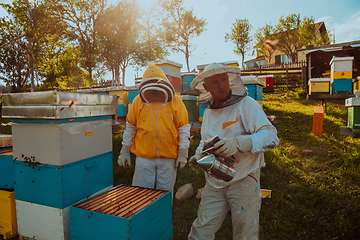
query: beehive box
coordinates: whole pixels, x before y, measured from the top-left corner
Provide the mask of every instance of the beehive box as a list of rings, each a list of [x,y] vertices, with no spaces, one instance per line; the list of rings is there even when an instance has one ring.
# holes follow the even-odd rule
[[[56,208],[38,204],[28,202],[19,200],[15,200],[16,204],[18,231],[19,235],[24,239],[49,240],[70,240],[70,225],[69,206],[65,208]],[[93,194],[82,200],[83,201],[90,198],[98,195],[111,189],[111,186]]]
[[[181,80],[182,88],[181,86],[182,91],[192,91],[194,90],[190,87],[191,83],[195,77],[195,73],[191,73],[193,72],[189,73],[183,73],[181,74],[182,82]]]
[[[171,76],[176,77],[180,79],[181,77],[181,72],[182,64],[166,59],[161,60],[155,61],[149,63],[154,64],[161,68],[165,75],[167,76]]]
[[[360,98],[349,98],[345,100],[345,105],[347,108],[348,112],[347,127],[351,128],[352,129],[360,129]]]
[[[111,116],[115,114],[117,103],[115,97],[105,94],[88,94],[50,91],[52,92],[42,92],[20,93],[3,94],[2,109],[2,114],[3,118],[20,119],[40,119],[57,120],[92,117],[98,116]]]
[[[181,98],[188,112],[188,117],[189,121],[198,121],[199,119],[199,108],[197,105],[197,96],[187,95],[180,95],[179,97]]]
[[[351,94],[352,92],[352,79],[333,79],[330,83],[330,90],[332,94]]]
[[[10,149],[6,150],[0,151],[0,189],[14,189],[14,183],[13,164],[13,153],[12,149]]]
[[[171,238],[173,233],[172,222],[172,193],[166,191],[144,188],[133,186],[120,185],[102,194],[79,203],[70,206],[70,229],[71,239],[105,239],[109,240],[116,239],[137,239],[141,240],[145,239],[150,240],[156,239],[163,240],[167,240]]]
[[[334,56],[330,62],[331,68],[331,80],[338,79],[347,79],[352,78],[352,69],[354,57],[336,57]]]
[[[32,159],[31,156],[25,156],[28,160],[14,161],[15,196],[17,200],[25,201],[57,208],[64,208],[96,192],[113,184],[112,152],[107,153],[81,160],[68,164],[59,166],[46,164],[39,164],[36,160],[36,158]]]
[[[199,121],[203,121],[204,114],[206,109],[210,104],[208,101],[203,101],[199,102]]]
[[[243,81],[244,85],[258,85],[264,87],[266,84],[266,80],[263,79],[256,76],[241,76],[241,80]]]
[[[248,84],[244,86],[248,89],[248,96],[249,96],[256,100],[262,101],[263,99],[263,93],[262,89],[263,90],[261,85],[255,84]]]
[[[44,164],[59,165],[65,165],[80,160],[112,151],[112,129],[111,120],[107,119],[87,121],[76,121],[58,124],[55,120],[33,120],[29,119],[25,120],[13,119],[12,130],[14,147],[13,145],[14,157],[21,161],[23,155],[29,157],[34,156],[37,162]]]
[[[258,76],[258,78],[264,81],[265,81],[265,86],[263,87],[273,87],[273,79],[274,75],[262,75]]]
[[[358,77],[353,79],[353,92],[354,94],[356,90],[360,90],[360,78],[358,75]]]
[[[309,90],[309,94],[330,94],[330,78],[312,78],[308,80]]]
[[[167,77],[170,82],[174,88],[174,90],[182,91],[181,90],[181,78],[173,76],[167,75]]]
[[[132,89],[128,90],[128,104],[131,104],[137,95],[139,95],[139,90],[137,89]]]
[[[13,237],[17,235],[18,231],[17,226],[16,209],[14,191],[0,190],[0,235],[4,235],[3,236],[4,239],[8,239]]]

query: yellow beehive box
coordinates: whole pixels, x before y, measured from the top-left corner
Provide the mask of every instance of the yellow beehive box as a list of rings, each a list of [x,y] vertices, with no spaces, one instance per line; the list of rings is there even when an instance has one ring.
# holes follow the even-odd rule
[[[309,94],[329,94],[330,92],[330,78],[311,78],[308,83],[309,87]]]
[[[16,208],[15,205],[15,196],[14,191],[12,191],[0,190],[0,234],[4,236],[3,237],[4,239],[8,239],[18,235],[17,226]]]
[[[353,79],[353,92],[354,94],[356,90],[360,90],[360,78],[358,75],[358,77]]]
[[[351,79],[352,77],[352,71],[335,71],[337,72],[332,72],[331,75],[331,80],[336,79]]]
[[[127,105],[128,103],[128,91],[124,90],[121,90],[117,91],[111,91],[110,90],[109,95],[114,95],[118,96],[118,104],[120,104]]]

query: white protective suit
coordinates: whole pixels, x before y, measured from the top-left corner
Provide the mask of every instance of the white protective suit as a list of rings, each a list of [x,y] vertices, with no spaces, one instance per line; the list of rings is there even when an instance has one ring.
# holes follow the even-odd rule
[[[233,239],[258,239],[259,225],[259,214],[261,203],[260,174],[260,169],[265,166],[263,151],[264,152],[277,146],[279,142],[276,129],[269,121],[266,115],[258,102],[250,97],[245,96],[242,100],[224,108],[212,109],[208,107],[205,111],[201,131],[201,135],[202,139],[197,149],[197,153],[201,152],[204,141],[218,135],[219,139],[235,137],[241,135],[247,135],[251,137],[252,145],[250,152],[242,152],[238,151],[234,156],[236,160],[234,166],[236,171],[235,176],[231,181],[227,182],[217,179],[206,173],[206,182],[198,212],[197,218],[194,222],[189,235],[189,239],[214,239],[217,231],[221,226],[229,210],[231,211],[233,231]],[[240,91],[246,96],[247,91]],[[203,94],[208,97],[210,95]]]

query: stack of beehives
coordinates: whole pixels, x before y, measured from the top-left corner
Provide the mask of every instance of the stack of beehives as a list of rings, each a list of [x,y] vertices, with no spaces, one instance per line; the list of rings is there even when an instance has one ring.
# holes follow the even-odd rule
[[[112,158],[112,139],[111,118],[115,113],[113,96],[98,94],[84,94],[60,92],[35,92],[27,93],[4,94],[2,112],[4,118],[11,118],[12,124],[12,131],[14,166],[14,185],[19,234],[24,237],[39,239],[70,239],[69,206],[93,194],[104,191],[112,187],[113,183]]]

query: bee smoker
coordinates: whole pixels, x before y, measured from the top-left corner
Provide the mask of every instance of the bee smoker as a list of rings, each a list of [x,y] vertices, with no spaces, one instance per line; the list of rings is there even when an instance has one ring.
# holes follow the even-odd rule
[[[232,180],[235,175],[235,171],[234,167],[229,164],[229,158],[222,160],[224,159],[220,157],[213,154],[216,149],[214,148],[214,144],[221,140],[216,136],[204,142],[204,147],[202,153],[207,155],[197,161],[197,164],[205,171],[212,176],[216,178],[227,182]],[[234,162],[234,158],[230,157],[230,162]]]
[[[213,154],[208,154],[202,158],[197,161],[198,165],[205,171],[214,177],[218,179],[223,180],[227,182],[232,180],[234,178],[235,174],[235,169],[224,161],[223,161],[218,157],[217,157]]]

